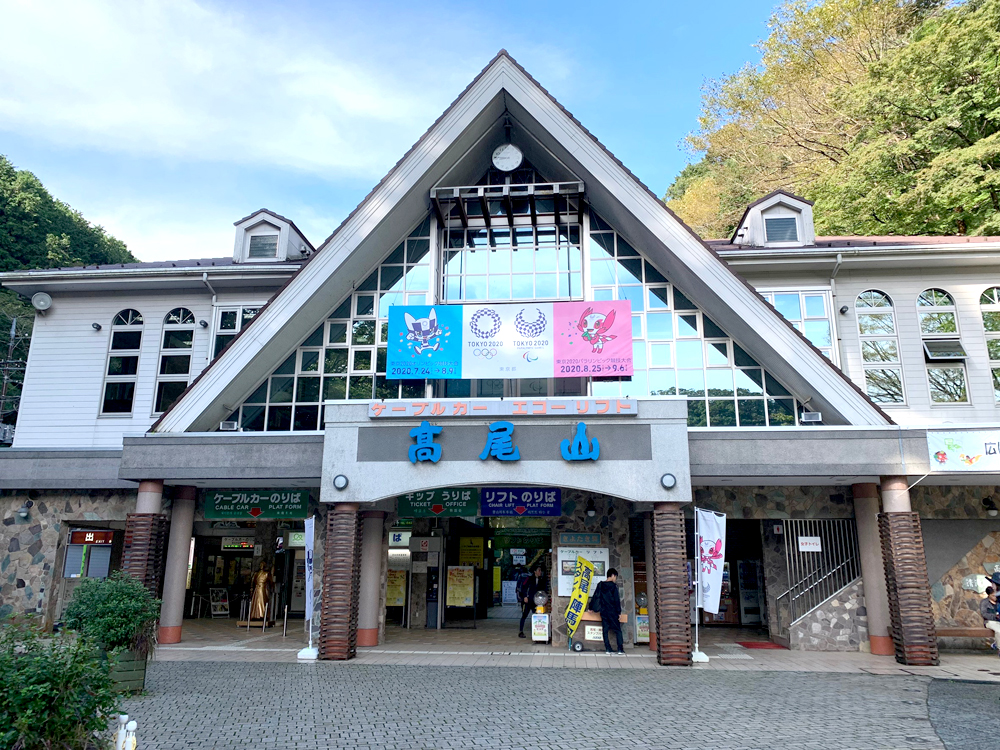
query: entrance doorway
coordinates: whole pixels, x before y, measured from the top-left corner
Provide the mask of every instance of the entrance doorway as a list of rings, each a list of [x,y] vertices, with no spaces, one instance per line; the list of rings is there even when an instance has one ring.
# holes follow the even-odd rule
[[[518,638],[524,608],[517,598],[518,579],[525,583],[532,569],[542,567],[542,589],[551,600],[552,518],[489,517],[432,518],[427,531],[414,532],[414,520],[424,529],[425,519],[397,519],[389,530],[388,569],[386,592],[386,646],[423,647],[446,644],[455,647],[473,647],[488,650],[532,650],[530,618],[525,619],[525,638]]]

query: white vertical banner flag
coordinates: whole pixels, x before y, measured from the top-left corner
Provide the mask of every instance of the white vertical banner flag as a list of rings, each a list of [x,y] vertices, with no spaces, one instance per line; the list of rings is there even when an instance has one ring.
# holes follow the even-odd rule
[[[305,519],[305,545],[306,567],[306,618],[311,621],[313,617],[313,600],[314,594],[313,565],[315,523],[315,518],[311,516]]]
[[[699,582],[698,589],[699,605],[704,611],[714,614],[718,614],[722,585],[725,554],[726,515],[707,510],[695,509],[697,515]]]

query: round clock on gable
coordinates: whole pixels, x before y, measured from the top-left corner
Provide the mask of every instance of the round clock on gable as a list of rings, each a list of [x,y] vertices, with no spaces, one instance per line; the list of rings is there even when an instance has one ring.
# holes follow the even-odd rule
[[[510,143],[506,143],[496,148],[492,155],[492,163],[497,169],[505,172],[509,172],[519,167],[523,160],[523,155],[520,149]]]

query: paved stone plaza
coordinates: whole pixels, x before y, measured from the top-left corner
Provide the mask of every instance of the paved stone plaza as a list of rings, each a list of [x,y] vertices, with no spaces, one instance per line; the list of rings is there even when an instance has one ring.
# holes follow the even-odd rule
[[[996,720],[1000,685],[950,682],[932,689],[932,711],[929,717],[928,692],[932,681],[925,677],[797,672],[713,672],[684,669],[537,669],[406,666],[318,663],[200,662],[155,662],[150,665],[146,695],[127,702],[126,710],[139,724],[140,747],[146,750],[257,748],[269,749],[360,748],[414,749],[477,748],[588,750],[618,748],[662,748],[804,750],[847,749],[988,747],[950,742],[1000,736]],[[945,728],[943,743],[930,719],[937,713],[937,724]],[[975,714],[970,715],[969,696],[975,696]],[[992,706],[993,714],[977,712]]]

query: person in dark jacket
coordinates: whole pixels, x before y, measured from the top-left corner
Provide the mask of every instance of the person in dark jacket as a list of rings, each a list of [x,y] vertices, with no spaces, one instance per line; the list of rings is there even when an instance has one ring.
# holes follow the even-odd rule
[[[996,588],[993,586],[987,586],[986,591],[987,597],[980,602],[980,614],[983,619],[985,627],[993,631],[994,635],[994,639],[993,648],[1000,650],[1000,621],[998,621],[998,606]],[[1000,574],[995,573],[993,579],[1000,579]],[[1000,586],[1000,580],[996,580],[995,584]]]
[[[522,610],[518,637],[525,638],[524,629],[525,622],[535,607],[534,602],[535,594],[540,591],[544,592],[548,592],[548,582],[544,574],[544,569],[540,563],[534,567],[533,574],[520,587],[518,595]]]
[[[622,610],[619,592],[616,581],[619,572],[614,568],[608,568],[606,580],[597,585],[592,598],[591,609],[601,614],[603,636],[606,654],[610,655],[613,653],[609,636],[609,631],[617,635],[618,655],[624,655],[623,636],[619,619]]]

